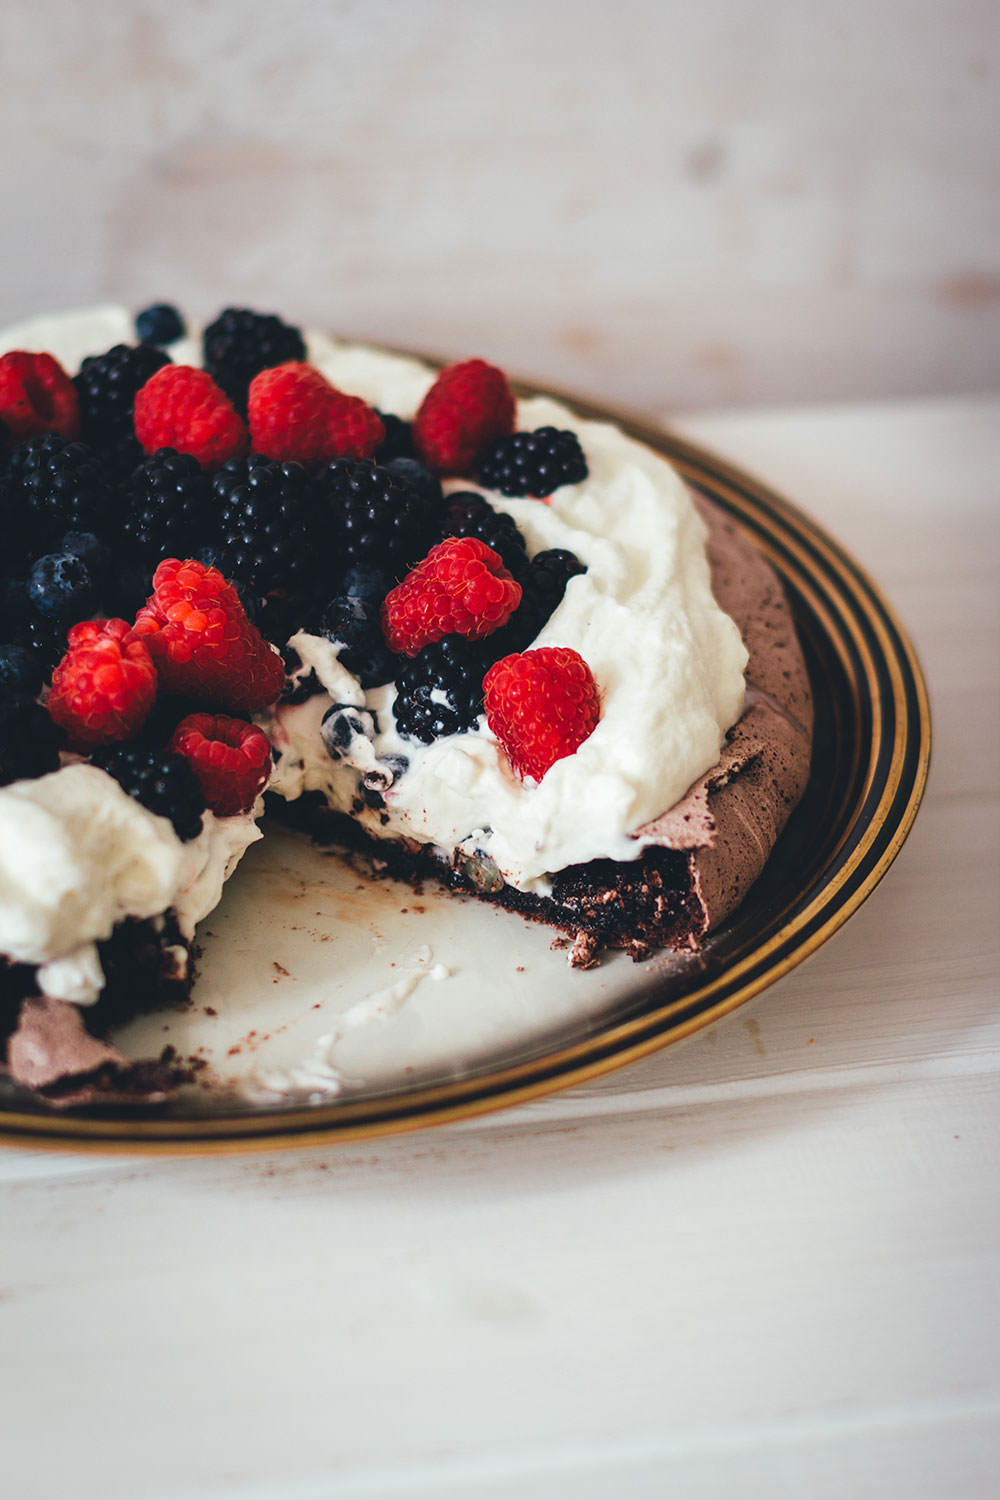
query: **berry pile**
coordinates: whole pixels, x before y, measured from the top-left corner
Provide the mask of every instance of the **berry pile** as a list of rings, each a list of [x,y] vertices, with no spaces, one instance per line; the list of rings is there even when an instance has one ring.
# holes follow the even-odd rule
[[[136,317],[135,342],[92,354],[72,378],[50,354],[16,351],[0,356],[0,505],[7,529],[0,571],[0,781],[54,769],[63,743],[98,760],[129,792],[194,835],[206,805],[221,814],[251,805],[270,768],[265,737],[241,719],[276,700],[285,681],[279,652],[297,628],[324,632],[364,689],[395,683],[393,717],[403,736],[424,742],[473,728],[485,707],[501,725],[504,692],[535,692],[541,669],[535,663],[528,687],[508,669],[498,677],[499,658],[525,656],[582,565],[571,552],[530,552],[516,521],[463,479],[509,496],[542,498],[587,476],[586,460],[574,434],[549,427],[516,432],[516,401],[504,372],[480,359],[467,360],[440,371],[410,422],[335,387],[309,363],[303,333],[274,316],[228,307],[204,331],[204,369],[175,364],[168,349],[187,331],[177,308],[157,302]],[[519,774],[538,776],[543,755],[496,728]],[[568,745],[578,726],[556,737]]]

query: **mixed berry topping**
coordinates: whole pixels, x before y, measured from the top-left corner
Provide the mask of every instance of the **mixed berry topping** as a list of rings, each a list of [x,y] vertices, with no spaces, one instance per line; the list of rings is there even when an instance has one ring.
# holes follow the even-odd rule
[[[196,774],[187,757],[173,752],[151,749],[143,745],[110,746],[93,754],[92,763],[114,778],[125,792],[150,811],[170,820],[179,838],[185,842],[195,839],[201,831],[206,802]]]
[[[574,753],[595,729],[600,717],[600,701],[597,686],[587,662],[572,648],[558,646],[540,648],[502,658],[490,668],[483,682],[485,712],[488,723],[503,748],[515,772],[539,782],[556,761]]]
[[[497,440],[482,455],[479,466],[479,480],[485,486],[511,497],[529,496],[537,498],[547,497],[561,486],[580,482],[588,476],[587,463],[578,439],[573,432],[546,426],[531,432],[517,432]]]
[[[245,718],[275,702],[284,689],[288,639],[297,628],[325,633],[364,690],[395,683],[393,718],[402,736],[422,743],[475,729],[485,708],[517,774],[535,778],[589,735],[600,711],[589,668],[564,647],[529,650],[583,564],[560,548],[533,555],[514,519],[466,481],[506,495],[541,498],[586,476],[587,464],[575,434],[548,427],[517,433],[515,397],[503,371],[477,358],[448,367],[436,377],[412,422],[338,389],[308,363],[302,333],[275,317],[229,308],[204,332],[205,369],[174,365],[163,349],[186,333],[177,308],[160,302],[136,315],[136,342],[89,357],[73,380],[50,355],[16,352],[0,357],[0,501],[7,543],[0,569],[0,772],[35,776],[57,766],[59,745],[90,753],[138,799],[196,834],[205,805],[223,816],[250,808],[271,769],[267,738]],[[347,724],[334,716],[323,730],[331,745]],[[20,750],[33,732],[40,750],[33,761]],[[386,773],[390,780],[407,769],[402,756]]]
[[[204,366],[238,409],[245,413],[250,382],[261,371],[291,361],[305,361],[306,347],[300,329],[285,323],[275,315],[261,314],[248,309],[227,308],[204,330],[203,341]]]

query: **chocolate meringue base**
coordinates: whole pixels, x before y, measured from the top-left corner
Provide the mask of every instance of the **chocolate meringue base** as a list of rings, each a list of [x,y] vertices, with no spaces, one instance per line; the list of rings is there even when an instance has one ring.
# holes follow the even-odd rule
[[[179,965],[178,954],[189,950],[170,912],[164,918],[124,921],[99,949],[107,985],[93,1006],[79,1006],[38,994],[32,966],[6,964],[0,971],[0,1071],[53,1106],[65,1108],[90,1104],[147,1105],[163,1102],[188,1075],[169,1048],[158,1058],[136,1062],[124,1056],[105,1039],[111,1028],[135,1014],[186,1002],[195,977],[189,960]]]

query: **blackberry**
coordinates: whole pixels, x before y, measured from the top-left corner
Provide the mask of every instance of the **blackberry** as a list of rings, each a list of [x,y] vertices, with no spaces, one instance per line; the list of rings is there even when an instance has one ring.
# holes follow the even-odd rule
[[[0,702],[0,785],[6,785],[16,780],[36,778],[59,768],[59,751],[66,738],[42,706],[30,701]]]
[[[93,755],[92,761],[116,780],[123,790],[153,813],[169,818],[180,839],[186,842],[198,836],[202,826],[202,817],[206,803],[196,774],[186,757],[168,751],[161,752],[138,745],[104,747]]]
[[[81,559],[86,565],[96,585],[100,588],[110,571],[112,560],[111,547],[93,532],[71,531],[64,533],[57,548],[58,552],[71,554]]]
[[[305,468],[296,462],[272,462],[257,454],[245,459],[230,460],[212,479],[213,503],[217,511],[216,538],[221,548],[221,571],[238,585],[261,600],[273,594],[297,601],[311,590],[314,556],[323,554],[322,541],[310,524],[315,504]]]
[[[98,458],[85,442],[68,440],[55,433],[48,433],[20,444],[10,455],[6,484],[6,504],[9,514],[20,522],[5,539],[17,552],[19,539],[30,555],[50,549],[67,530],[101,533],[112,510],[115,493]]]
[[[290,361],[306,360],[306,347],[300,329],[285,324],[278,316],[261,314],[247,309],[227,308],[205,329],[203,339],[204,366],[241,412],[245,415],[249,385],[254,376],[262,370]]]
[[[147,455],[142,445],[132,432],[120,437],[112,443],[102,445],[100,449],[100,461],[110,482],[118,484],[128,480],[138,466],[146,460]]]
[[[161,368],[172,361],[164,351],[149,344],[132,345],[118,344],[103,354],[85,358],[74,381],[79,396],[82,438],[96,444],[111,445],[132,434],[134,400],[139,389]]]
[[[486,451],[480,463],[479,480],[484,486],[509,496],[545,497],[564,484],[578,483],[587,477],[589,470],[579,441],[573,432],[545,426],[530,432],[518,432],[495,441]]]
[[[416,451],[413,439],[412,424],[397,416],[377,410],[385,429],[385,434],[382,442],[376,450],[374,456],[376,463],[384,465],[397,458],[417,459]]]
[[[448,495],[445,507],[443,533],[445,537],[477,537],[498,553],[507,569],[522,586],[528,569],[525,540],[511,516],[495,509],[482,495],[474,491],[458,491]]]
[[[489,651],[491,660],[500,660],[503,656],[529,649],[561,601],[570,578],[586,571],[585,565],[568,549],[550,549],[536,554],[526,571],[521,603],[505,627],[485,639],[481,645]]]
[[[154,304],[140,312],[135,319],[136,335],[142,343],[160,346],[170,344],[185,336],[185,324],[175,306],[168,304]]]
[[[457,733],[474,728],[483,707],[482,682],[486,666],[482,650],[462,637],[451,634],[424,648],[404,666],[397,679],[397,693],[393,708],[396,725],[401,735],[427,743],[445,735]]]
[[[42,555],[34,562],[27,581],[27,594],[29,605],[39,616],[68,625],[89,615],[96,605],[96,589],[89,567],[80,557],[69,552]]]
[[[391,587],[424,557],[439,535],[439,516],[428,498],[369,460],[338,459],[323,467],[314,480],[314,490],[326,512],[334,554],[343,568],[366,563],[384,571]]]
[[[567,549],[554,548],[537,553],[531,560],[528,584],[528,591],[536,607],[543,615],[543,624],[547,621],[564,596],[569,579],[587,572],[586,567],[575,554]]]
[[[163,557],[191,557],[200,545],[213,498],[211,482],[193,456],[164,447],[139,465],[133,472],[126,486],[121,531],[134,558],[147,565],[150,575]]]

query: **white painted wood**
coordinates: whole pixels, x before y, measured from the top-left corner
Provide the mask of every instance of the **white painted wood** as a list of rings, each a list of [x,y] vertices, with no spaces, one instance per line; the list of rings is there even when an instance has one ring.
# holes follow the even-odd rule
[[[926,667],[937,717],[935,760],[926,804],[895,867],[863,908],[826,947],[742,1012],[620,1074],[494,1117],[411,1137],[289,1153],[151,1161],[0,1151],[0,1493],[27,1500],[533,1500],[686,1497],[992,1497],[1000,1458],[998,994],[998,501],[1000,398],[686,418],[676,425],[787,490],[869,565],[911,629]]]
[[[0,131],[5,212],[0,218],[0,325],[36,311],[123,298],[136,308],[170,298],[201,319],[228,300],[313,318],[334,329],[457,356],[480,353],[528,375],[649,410],[668,403],[758,402],[983,389],[1000,380],[1000,29],[993,0],[841,0],[835,5],[753,0],[506,0],[497,6],[446,0],[285,0],[129,0],[58,6],[5,0],[0,58]]]

